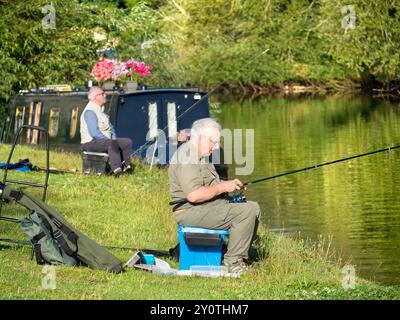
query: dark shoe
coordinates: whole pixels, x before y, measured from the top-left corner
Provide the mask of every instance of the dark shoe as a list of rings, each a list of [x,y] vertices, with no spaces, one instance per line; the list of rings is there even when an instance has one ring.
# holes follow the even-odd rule
[[[122,170],[124,174],[133,174],[134,169],[132,164],[130,164],[127,166],[126,167],[124,163],[123,168],[123,170]]]
[[[119,178],[123,173],[124,172],[120,169],[122,168],[118,168],[114,170],[112,174],[115,178]]]

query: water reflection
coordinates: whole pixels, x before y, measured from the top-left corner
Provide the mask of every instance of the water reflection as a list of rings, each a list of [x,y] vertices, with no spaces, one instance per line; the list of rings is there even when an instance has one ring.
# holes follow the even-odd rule
[[[280,178],[251,186],[247,192],[247,198],[258,200],[263,210],[263,220],[269,229],[290,234],[300,234],[303,238],[317,240],[319,235],[332,236],[332,243],[345,261],[351,260],[359,275],[384,283],[400,284],[400,203],[397,198],[400,193],[399,181],[400,150],[396,150],[368,156]],[[363,97],[343,97],[309,98],[296,99],[280,98],[267,98],[257,101],[220,103],[221,112],[215,115],[225,128],[255,128],[255,170],[251,175],[239,177],[244,181],[267,176],[362,153],[400,144],[400,110],[398,105]],[[235,172],[232,166],[230,173]]]

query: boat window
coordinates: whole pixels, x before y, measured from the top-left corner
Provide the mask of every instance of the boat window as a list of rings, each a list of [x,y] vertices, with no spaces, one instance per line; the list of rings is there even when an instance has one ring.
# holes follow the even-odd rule
[[[17,107],[15,113],[14,133],[14,134],[18,134],[17,133],[19,129],[24,123],[25,111],[25,107]]]
[[[41,101],[37,101],[35,102],[31,102],[29,109],[29,117],[28,124],[34,126],[38,126],[40,125],[40,121],[42,110],[42,105],[43,105]],[[27,132],[27,143],[34,144],[38,144],[39,142],[39,131],[34,129],[28,129]]]
[[[156,138],[158,135],[158,120],[157,107],[157,103],[155,102],[150,102],[148,107],[149,127],[149,133],[148,137],[151,139]]]
[[[9,132],[11,120],[10,122],[10,116],[5,114],[4,113],[0,129],[0,144],[7,139],[7,137]]]
[[[60,109],[55,107],[54,107],[50,109],[50,110],[49,129],[48,127],[49,136],[52,138],[56,137],[58,133],[60,118]]]
[[[78,118],[79,111],[79,107],[74,107],[71,112],[70,124],[70,128],[69,133],[70,139],[74,139],[76,135],[77,130]]]
[[[168,124],[168,132],[169,138],[174,140],[176,143],[177,135],[177,127],[176,110],[176,106],[175,102],[168,102],[167,104]]]

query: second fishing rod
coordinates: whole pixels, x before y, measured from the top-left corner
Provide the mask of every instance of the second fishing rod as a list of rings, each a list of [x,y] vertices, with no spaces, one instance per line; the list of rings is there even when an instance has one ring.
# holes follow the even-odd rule
[[[318,164],[286,172],[262,178],[247,181],[243,183],[243,188],[253,184],[270,180],[289,175],[318,168],[329,165],[350,160],[378,153],[390,151],[395,149],[400,148],[400,144],[396,146],[388,147],[381,149],[352,156],[347,157]],[[237,203],[246,201],[245,195],[242,192],[233,194],[230,198],[231,202]],[[188,202],[187,199],[180,199],[182,200],[171,201],[169,205],[176,205],[180,206]]]

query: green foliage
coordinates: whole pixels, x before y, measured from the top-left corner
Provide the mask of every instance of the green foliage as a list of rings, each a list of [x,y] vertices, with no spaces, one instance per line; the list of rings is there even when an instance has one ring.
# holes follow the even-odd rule
[[[342,26],[342,22],[349,14],[342,9],[348,2],[323,0],[319,1],[287,0],[272,1],[266,0],[254,2],[249,1],[203,0],[169,0],[163,9],[165,34],[169,34],[179,61],[186,65],[185,76],[195,82],[213,84],[222,82],[265,85],[286,82],[313,83],[318,84],[349,79],[356,82],[369,81],[375,78],[383,84],[399,79],[399,51],[400,7],[397,1],[359,1],[354,5],[356,18],[356,29],[347,29]]]
[[[126,6],[128,7],[132,7],[136,6],[140,3],[145,4],[150,7],[154,9],[157,9],[163,5],[164,5],[165,0],[121,0],[119,1],[124,1]]]
[[[43,28],[43,20],[49,17],[49,11],[42,13],[43,8],[48,5],[48,1],[42,0],[15,1],[7,0],[0,4],[0,31],[0,67],[2,74],[0,86],[0,96],[3,100],[8,100],[16,90],[42,86],[48,84],[62,83],[75,84],[83,84],[90,79],[90,74],[93,64],[99,59],[96,50],[116,46],[123,56],[134,55],[134,58],[140,59],[138,52],[139,44],[146,39],[151,38],[156,31],[154,25],[156,21],[152,10],[148,8],[143,4],[125,10],[117,9],[114,5],[104,6],[102,2],[70,0],[66,1],[56,0],[52,2],[55,12],[55,28]],[[104,39],[98,41],[94,37],[94,31],[104,35]]]
[[[90,65],[97,58],[94,49],[95,45],[90,29],[95,26],[95,21],[84,7],[75,3],[66,4],[60,1],[53,1],[56,12],[55,29],[43,29],[41,20],[46,16],[42,12],[42,8],[46,6],[46,1],[30,1],[26,2],[14,1],[8,1],[0,6],[2,19],[0,23],[3,31],[1,35],[0,62],[3,80],[0,89],[0,95],[7,99],[16,89],[33,87],[53,83],[73,83],[82,79],[90,70]]]
[[[340,24],[345,14],[341,13],[341,8],[348,3],[345,1],[334,1],[324,0],[322,6],[321,14],[325,19],[321,22],[320,33],[324,40],[328,45],[328,52],[334,58],[336,62],[345,66],[351,71],[351,78],[359,80],[368,80],[371,76],[384,85],[393,80],[399,80],[400,72],[400,57],[399,53],[400,33],[400,3],[394,0],[388,1],[384,0],[374,1],[362,0],[353,5],[355,16],[355,20],[356,28],[344,30]],[[351,15],[348,11],[347,15]]]
[[[355,83],[389,86],[399,80],[400,68],[400,4],[397,0],[379,1],[360,0],[353,5],[356,22],[354,29],[344,28],[342,24],[350,15],[342,9],[349,4],[345,1],[261,0],[256,2],[232,0],[55,0],[51,2],[55,10],[55,29],[45,29],[42,24],[49,13],[41,11],[50,3],[44,0],[29,0],[25,1],[3,0],[0,4],[0,68],[1,72],[0,89],[0,105],[4,105],[17,90],[58,83],[83,84],[90,78],[91,68],[98,58],[96,49],[115,48],[119,59],[133,58],[143,60],[155,67],[152,78],[148,84],[155,86],[178,86],[189,83],[214,86],[223,82],[240,85],[267,85],[289,83],[344,85]],[[105,35],[103,40],[94,40],[94,32]]]

